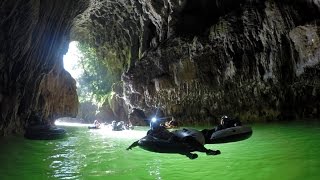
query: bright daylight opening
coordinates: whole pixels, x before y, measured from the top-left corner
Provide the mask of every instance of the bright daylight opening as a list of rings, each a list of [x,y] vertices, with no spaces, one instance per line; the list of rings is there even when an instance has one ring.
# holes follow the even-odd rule
[[[80,51],[77,47],[77,46],[79,42],[75,41],[71,41],[73,42],[70,42],[68,52],[64,56],[63,58],[65,71],[66,69],[71,75],[74,79],[77,79],[82,73],[83,72],[81,68],[79,68],[79,61],[82,55]]]
[[[121,131],[114,131],[111,126],[107,124],[103,124],[101,128],[97,129],[89,130],[93,133],[102,137],[109,137],[123,139],[139,139],[143,137],[144,137],[146,132],[141,130],[123,130],[126,132],[124,133]],[[63,119],[65,118],[60,118],[62,119],[58,119],[55,121],[55,125],[59,126],[78,127],[86,127],[91,125],[93,124],[88,124],[73,122],[64,122]]]

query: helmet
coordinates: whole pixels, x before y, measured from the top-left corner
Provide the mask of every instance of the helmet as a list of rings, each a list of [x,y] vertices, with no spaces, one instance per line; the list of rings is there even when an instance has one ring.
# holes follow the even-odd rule
[[[221,117],[220,124],[223,125],[227,122],[226,121],[230,120],[229,119],[228,116],[225,115]]]
[[[221,120],[228,119],[228,116],[225,115],[221,117]]]
[[[150,122],[150,128],[153,129],[158,128],[160,125],[160,121],[155,118],[152,118]]]

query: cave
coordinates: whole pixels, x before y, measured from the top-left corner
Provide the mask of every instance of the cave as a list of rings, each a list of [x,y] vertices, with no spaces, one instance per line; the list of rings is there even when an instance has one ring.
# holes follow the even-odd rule
[[[155,109],[160,109],[165,116],[172,116],[181,123],[196,124],[227,113],[240,118],[244,121],[252,121],[279,120],[297,118],[320,118],[320,112],[320,20],[320,6],[317,0],[274,1],[270,0],[244,0],[235,2],[228,0],[143,1],[106,1],[102,0],[80,1],[45,0],[21,1],[3,0],[0,4],[0,114],[0,136],[23,133],[34,112],[38,113],[48,122],[61,117],[77,117],[79,104],[75,79],[63,67],[63,56],[67,53],[69,42],[76,41],[88,43],[97,50],[100,61],[106,60],[106,52],[113,52],[121,70],[118,72],[119,80],[112,89],[117,95],[113,100],[113,116],[126,120],[133,116],[138,124],[142,124],[144,118],[152,114]],[[206,108],[205,118],[201,111]],[[132,112],[137,112],[138,116],[134,116]]]

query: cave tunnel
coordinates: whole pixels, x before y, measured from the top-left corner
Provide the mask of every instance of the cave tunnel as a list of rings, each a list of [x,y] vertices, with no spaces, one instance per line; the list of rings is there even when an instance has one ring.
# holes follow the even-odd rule
[[[132,0],[0,0],[0,179],[157,179],[315,179],[319,178],[320,101],[320,0]]]
[[[251,105],[241,103],[254,101],[234,101],[228,97],[220,99],[213,94],[220,94],[221,88],[231,83],[231,87],[238,87],[240,81],[257,82],[265,84],[278,94],[273,101],[257,105],[281,114],[281,103],[286,101],[286,92],[298,89],[295,85],[312,75],[312,79],[318,75],[317,66],[318,62],[317,53],[318,44],[319,7],[317,1],[295,1],[291,5],[287,0],[277,3],[267,0],[245,0],[234,2],[230,0],[199,0],[186,0],[179,3],[143,3],[134,1],[113,3],[106,1],[78,2],[71,0],[66,3],[41,0],[20,2],[6,1],[1,2],[0,41],[0,62],[0,102],[1,106],[0,127],[0,135],[23,133],[33,112],[39,112],[45,120],[67,116],[76,117],[79,113],[79,101],[75,78],[63,69],[63,56],[67,53],[70,42],[75,41],[89,45],[97,56],[96,67],[106,66],[110,69],[96,73],[102,78],[112,74],[108,80],[109,87],[98,84],[91,85],[101,94],[100,99],[107,98],[111,104],[103,111],[113,119],[123,119],[127,121],[130,113],[135,108],[148,112],[160,106],[166,115],[175,116],[191,110],[185,118],[191,123],[200,116],[201,108],[209,109],[208,119],[221,115],[223,111],[240,114],[228,108],[232,107],[238,111]],[[304,116],[305,112],[312,112],[310,117],[318,117],[317,104],[303,106],[296,116]],[[284,91],[278,90],[274,83],[283,82],[283,76],[292,85],[279,85]],[[317,95],[318,88],[310,82],[313,89],[306,97]],[[214,104],[224,102],[231,103],[230,107],[218,106]],[[299,102],[304,100],[295,96],[290,102]],[[187,91],[173,95],[170,91]],[[261,88],[257,96],[265,96]],[[284,47],[277,47],[275,41],[280,42]],[[300,51],[308,48],[309,55]],[[198,92],[199,98],[190,97]],[[280,32],[280,36],[274,36],[274,32]],[[229,91],[236,96],[240,92]],[[191,103],[195,108],[186,107]],[[195,99],[205,99],[201,103]],[[282,18],[274,18],[275,14]],[[285,68],[289,63],[290,69]],[[275,62],[275,58],[282,59]],[[209,86],[202,86],[206,82]],[[184,40],[183,37],[192,37]],[[161,76],[167,74],[166,78]]]

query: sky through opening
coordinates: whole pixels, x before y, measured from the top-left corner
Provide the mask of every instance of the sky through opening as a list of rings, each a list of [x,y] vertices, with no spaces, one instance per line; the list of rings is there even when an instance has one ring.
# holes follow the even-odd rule
[[[63,60],[64,64],[65,71],[66,69],[71,75],[74,79],[76,79],[81,75],[82,71],[79,67],[78,69],[78,64],[81,57],[82,56],[80,51],[77,47],[78,43],[77,41],[73,41],[71,42],[70,42],[68,51],[65,56],[64,54]]]

